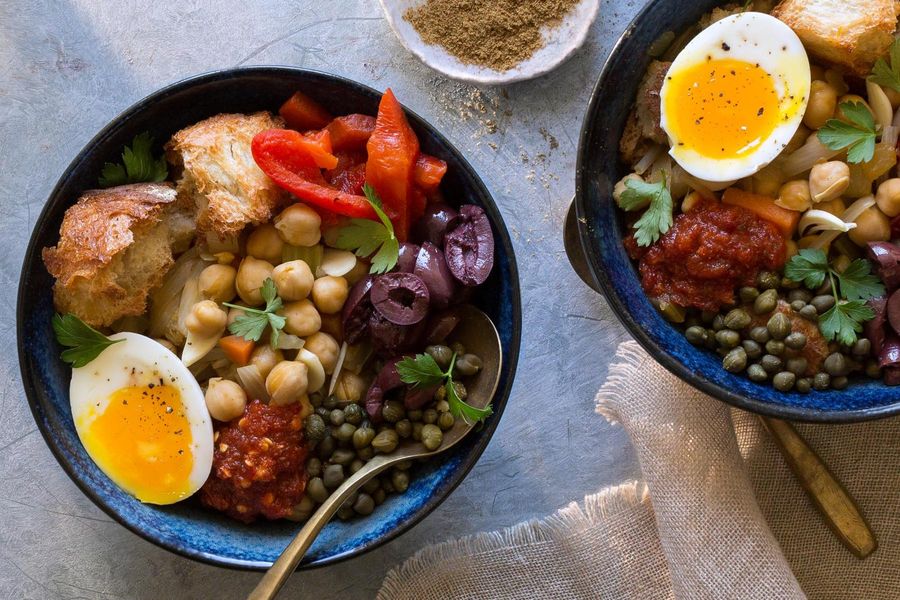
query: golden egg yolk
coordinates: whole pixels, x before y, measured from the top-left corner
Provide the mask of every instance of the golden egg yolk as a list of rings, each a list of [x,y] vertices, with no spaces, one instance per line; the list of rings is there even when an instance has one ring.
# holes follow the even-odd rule
[[[667,75],[665,106],[668,130],[678,145],[687,147],[704,156],[720,159],[738,158],[750,152],[771,135],[779,124],[779,98],[772,77],[759,66],[743,61],[728,59],[712,59]]]
[[[91,410],[79,427],[83,443],[88,452],[101,469],[118,485],[144,502],[159,504],[173,503],[189,495],[190,487],[189,478],[194,464],[191,450],[192,434],[179,391],[175,386],[149,384],[145,386],[133,386],[120,389],[110,396],[106,409],[100,415]]]

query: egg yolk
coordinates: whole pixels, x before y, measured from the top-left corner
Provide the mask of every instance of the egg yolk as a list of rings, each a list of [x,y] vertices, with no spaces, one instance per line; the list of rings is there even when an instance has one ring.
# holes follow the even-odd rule
[[[86,449],[101,469],[118,485],[144,502],[159,504],[173,503],[189,495],[193,459],[191,451],[192,434],[179,391],[175,386],[151,385],[121,388],[111,395],[106,409],[100,414],[90,411],[78,428]]]
[[[743,61],[728,59],[712,59],[667,75],[666,100],[667,128],[677,144],[691,149],[704,156],[720,159],[738,158],[750,152],[771,135],[779,124],[779,98],[772,77],[759,66]]]

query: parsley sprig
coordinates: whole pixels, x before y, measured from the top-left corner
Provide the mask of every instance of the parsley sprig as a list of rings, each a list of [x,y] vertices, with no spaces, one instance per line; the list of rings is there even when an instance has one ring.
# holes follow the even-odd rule
[[[900,92],[900,39],[895,39],[890,49],[889,58],[889,64],[883,58],[879,58],[872,69],[872,73],[869,78],[872,82],[894,90]]]
[[[401,380],[405,383],[418,387],[444,386],[451,413],[458,418],[462,418],[468,423],[477,422],[485,419],[493,413],[490,405],[482,409],[477,408],[467,403],[460,398],[454,385],[453,374],[457,356],[454,352],[449,368],[443,372],[430,354],[419,354],[412,358],[405,358],[397,363],[396,367]]]
[[[270,344],[272,348],[277,347],[280,332],[285,326],[286,318],[275,313],[283,307],[283,301],[277,294],[277,288],[272,278],[267,278],[260,289],[261,295],[266,304],[264,309],[246,307],[224,302],[223,305],[245,311],[244,315],[239,316],[228,328],[231,333],[240,336],[249,341],[259,341],[267,326],[271,326]]]
[[[135,136],[130,147],[126,146],[123,151],[122,156],[123,164],[105,163],[102,169],[99,185],[104,188],[132,183],[164,181],[168,175],[167,165],[164,157],[154,158],[152,152],[153,138],[147,131]]]
[[[874,156],[877,134],[873,114],[860,102],[844,102],[839,105],[839,109],[847,119],[849,123],[836,119],[829,119],[824,126],[818,132],[818,137],[822,144],[832,150],[841,150],[847,147],[848,153],[847,159],[849,163],[861,163],[871,161]]]
[[[788,262],[785,268],[785,276],[794,281],[801,282],[810,289],[818,289],[828,278],[835,301],[835,306],[819,317],[819,329],[827,341],[836,340],[845,345],[853,345],[857,340],[857,333],[862,332],[862,323],[874,319],[875,313],[866,303],[868,299],[883,295],[886,289],[875,275],[871,274],[871,264],[863,259],[854,259],[842,273],[837,271],[829,264],[825,251],[818,249],[803,249]]]
[[[72,314],[55,314],[52,319],[52,325],[58,342],[67,349],[62,352],[61,358],[75,368],[83,367],[92,361],[104,350],[108,347],[124,340],[112,340],[88,325],[76,316]]]
[[[618,201],[619,207],[626,211],[633,211],[638,210],[646,206],[646,211],[634,225],[635,230],[634,237],[638,245],[644,247],[649,246],[656,242],[662,234],[666,233],[673,224],[673,201],[665,180],[665,175],[660,183],[650,183],[637,179],[626,179],[625,188]]]
[[[375,274],[385,273],[393,269],[399,259],[399,242],[395,234],[393,226],[383,209],[383,204],[375,191],[370,185],[366,184],[363,189],[366,198],[379,218],[380,223],[369,219],[353,219],[339,231],[335,246],[340,249],[354,251],[357,256],[366,257],[372,255],[370,273]]]

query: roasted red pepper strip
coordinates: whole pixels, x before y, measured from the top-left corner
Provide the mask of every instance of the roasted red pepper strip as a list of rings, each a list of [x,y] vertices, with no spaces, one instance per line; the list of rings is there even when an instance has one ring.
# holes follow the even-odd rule
[[[408,123],[401,106],[389,88],[381,98],[375,129],[367,144],[368,158],[366,176],[367,182],[373,186],[383,202],[386,214],[391,218],[398,240],[405,241],[409,230],[409,208],[411,192],[413,188],[413,168],[419,152],[419,144],[415,134]]]
[[[429,155],[420,153],[417,158],[413,172],[413,178],[415,185],[428,194],[438,188],[444,175],[447,173],[447,165],[445,161]]]
[[[255,162],[277,185],[290,192],[308,204],[350,217],[377,219],[377,215],[365,197],[346,193],[329,187],[307,146],[302,140],[303,136],[296,131],[279,129],[272,129],[258,133],[253,139],[251,149]]]
[[[375,128],[376,118],[371,116],[360,114],[351,114],[344,116],[337,117],[325,128],[330,132],[333,148],[335,152],[347,150],[365,150],[366,145]]]
[[[278,113],[285,121],[288,127],[301,131],[324,128],[332,119],[331,115],[326,109],[306,95],[298,91],[281,106]]]
[[[338,163],[338,158],[332,152],[332,145],[329,130],[322,130],[305,134],[297,132],[290,132],[296,134],[297,142],[305,147],[312,157],[319,168],[328,169],[333,169],[337,167]]]

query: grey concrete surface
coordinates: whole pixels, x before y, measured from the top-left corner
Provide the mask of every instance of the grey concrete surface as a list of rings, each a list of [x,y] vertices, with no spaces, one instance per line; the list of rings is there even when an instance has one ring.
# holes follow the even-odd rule
[[[562,222],[573,191],[578,132],[590,92],[604,57],[643,1],[605,0],[585,47],[560,69],[540,79],[500,88],[479,88],[446,80],[413,58],[393,36],[375,0],[288,1],[264,0],[3,0],[0,4],[0,170],[0,363],[0,599],[163,598],[243,598],[256,582],[258,575],[213,568],[167,553],[115,524],[75,488],[51,455],[35,427],[22,391],[14,349],[15,292],[25,244],[35,219],[59,174],[83,145],[118,112],[155,89],[186,76],[213,69],[252,64],[285,64],[335,72],[381,89],[391,85],[399,98],[440,129],[472,162],[495,196],[513,236],[521,273],[525,322],[519,373],[509,405],[490,446],[465,482],[427,519],[394,542],[355,560],[294,576],[283,598],[373,598],[386,571],[430,543],[542,516],[607,485],[638,474],[626,436],[593,412],[593,397],[605,377],[615,346],[628,336],[603,301],[582,285],[566,262],[561,239]]]

